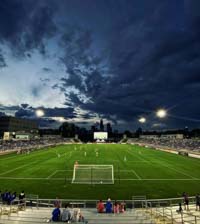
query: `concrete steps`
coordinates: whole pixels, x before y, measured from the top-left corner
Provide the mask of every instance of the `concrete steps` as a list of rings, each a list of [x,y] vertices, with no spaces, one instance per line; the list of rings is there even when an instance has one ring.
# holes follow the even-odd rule
[[[129,210],[126,212],[122,214],[98,214],[95,209],[81,209],[81,211],[85,218],[88,222],[88,224],[140,224],[138,223],[145,224],[151,224],[156,222],[151,221],[150,216],[142,211],[136,210]],[[27,211],[20,211],[17,213],[13,213],[10,215],[1,215],[0,218],[0,224],[24,224],[33,223],[38,224],[47,222],[47,220],[51,218],[51,215],[53,208],[41,208],[37,209],[35,208],[31,209],[29,208],[25,210]],[[55,223],[57,222],[52,222]]]

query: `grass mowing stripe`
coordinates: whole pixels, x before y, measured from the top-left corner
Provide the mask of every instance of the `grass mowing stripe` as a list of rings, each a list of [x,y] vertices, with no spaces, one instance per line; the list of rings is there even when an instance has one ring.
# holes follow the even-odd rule
[[[138,159],[144,162],[149,163],[150,163],[150,161],[145,159],[141,156],[139,156],[135,153],[133,153],[131,149],[127,148],[126,150],[130,155],[135,156],[138,158],[140,158]],[[130,151],[131,152],[128,151],[129,149]]]
[[[3,175],[7,174],[14,171],[22,168],[28,166],[32,164],[37,163],[35,160],[34,162],[20,166],[11,170],[9,170],[3,173],[0,173],[0,176]]]
[[[162,163],[158,161],[160,160],[156,161],[156,163],[161,165],[162,166],[167,167],[167,168],[172,170],[176,172],[177,173],[183,174],[185,176],[192,178],[194,180],[199,178],[197,178],[192,176],[186,173],[176,169],[170,166],[167,166],[172,164],[167,163],[164,159],[163,161],[165,161],[165,163],[169,164],[167,165],[165,165]],[[152,164],[153,164],[151,160],[148,161]]]
[[[167,167],[167,168],[172,170],[176,172],[184,175],[185,176],[189,177],[193,179],[197,179],[197,178],[185,173],[185,172],[180,171],[174,168],[167,165],[162,164],[164,163],[156,162],[159,164],[165,167]]]

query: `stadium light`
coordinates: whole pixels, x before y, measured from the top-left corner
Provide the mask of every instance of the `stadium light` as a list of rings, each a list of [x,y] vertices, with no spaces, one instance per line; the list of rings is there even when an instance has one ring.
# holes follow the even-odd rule
[[[145,123],[146,122],[146,118],[142,117],[138,120],[140,123]]]
[[[41,117],[44,116],[44,111],[40,109],[37,109],[36,112],[35,112],[37,117]]]
[[[162,118],[166,117],[167,113],[167,111],[163,109],[159,109],[156,113],[157,117]]]

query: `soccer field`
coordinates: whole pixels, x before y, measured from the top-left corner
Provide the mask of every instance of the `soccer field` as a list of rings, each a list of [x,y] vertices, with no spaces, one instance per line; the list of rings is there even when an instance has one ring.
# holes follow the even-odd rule
[[[109,144],[82,144],[78,145],[64,145],[20,155],[13,154],[0,156],[0,187],[2,191],[6,190],[19,192],[24,189],[27,194],[37,194],[41,198],[55,198],[57,195],[59,198],[82,199],[105,199],[109,197],[113,199],[131,199],[132,196],[141,195],[145,195],[149,198],[164,198],[181,196],[184,191],[188,192],[191,196],[199,192],[200,188],[200,160],[142,147],[131,145]],[[102,181],[101,184],[72,184],[73,172],[74,164],[77,160],[79,164],[86,164],[113,165],[114,169],[114,184],[104,184]],[[92,183],[90,179],[88,183]]]

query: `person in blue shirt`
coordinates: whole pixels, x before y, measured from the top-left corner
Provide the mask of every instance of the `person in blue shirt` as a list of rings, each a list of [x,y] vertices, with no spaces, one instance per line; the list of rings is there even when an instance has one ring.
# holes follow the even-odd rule
[[[60,221],[60,215],[61,213],[59,207],[58,207],[54,209],[52,213],[52,221],[56,221],[54,222]]]
[[[106,213],[112,213],[112,203],[110,198],[109,197],[106,203],[106,207],[105,205],[106,209]]]

